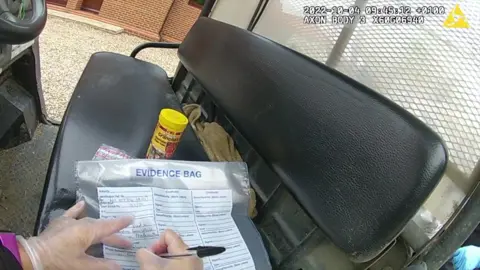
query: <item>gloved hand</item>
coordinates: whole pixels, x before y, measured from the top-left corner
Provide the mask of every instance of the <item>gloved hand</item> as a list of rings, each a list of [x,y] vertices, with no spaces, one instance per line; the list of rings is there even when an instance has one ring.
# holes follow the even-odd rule
[[[477,268],[480,268],[480,247],[472,246],[466,246],[458,249],[453,255],[452,261],[454,266],[455,270],[473,270]]]
[[[136,254],[136,258],[140,265],[142,270],[203,270],[203,261],[199,258],[195,256],[185,257],[186,258],[168,259],[162,258],[156,255],[164,253],[177,254],[185,253],[188,247],[176,233],[167,229],[161,236],[159,240],[154,243],[149,249],[139,249]]]
[[[19,239],[19,242],[30,258],[34,270],[75,270],[86,269],[90,270],[109,269],[122,269],[117,263],[109,260],[91,257],[85,253],[86,249],[92,245],[101,242],[108,245],[123,248],[127,248],[131,247],[131,242],[115,234],[133,222],[133,217],[125,217],[107,220],[101,220],[89,218],[76,219],[84,211],[85,205],[83,201],[78,203],[64,213],[64,215],[52,221],[45,230],[37,237],[32,237],[27,240]]]

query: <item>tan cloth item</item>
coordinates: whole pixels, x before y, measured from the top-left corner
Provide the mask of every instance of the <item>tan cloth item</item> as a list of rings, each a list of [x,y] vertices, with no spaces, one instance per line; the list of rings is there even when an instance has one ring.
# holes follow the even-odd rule
[[[197,104],[188,104],[183,107],[184,112],[188,118],[191,125],[204,148],[208,156],[211,161],[243,161],[240,155],[236,149],[233,140],[225,130],[218,124],[214,122],[211,123],[200,121],[201,111],[201,107]],[[250,199],[248,213],[250,218],[254,218],[257,214],[255,207],[256,203],[256,198],[254,190],[250,187]]]

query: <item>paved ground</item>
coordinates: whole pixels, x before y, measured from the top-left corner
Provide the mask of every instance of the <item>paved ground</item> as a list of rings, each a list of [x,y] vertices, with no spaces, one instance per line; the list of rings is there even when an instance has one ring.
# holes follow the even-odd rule
[[[90,26],[56,17],[49,16],[44,30],[40,37],[40,43],[43,87],[48,113],[51,118],[57,120],[61,120],[71,95],[78,80],[91,54],[100,51],[107,51],[120,53],[128,55],[136,46],[146,41],[140,38],[126,34],[111,34],[94,28]],[[165,69],[170,76],[174,74],[178,61],[176,50],[158,49],[150,49],[142,51],[139,55],[138,58],[157,64]]]
[[[7,150],[0,151],[0,190],[0,228],[13,231],[19,234],[26,236],[32,235],[39,206],[50,157],[58,128],[53,126],[39,125],[32,140],[28,142]]]

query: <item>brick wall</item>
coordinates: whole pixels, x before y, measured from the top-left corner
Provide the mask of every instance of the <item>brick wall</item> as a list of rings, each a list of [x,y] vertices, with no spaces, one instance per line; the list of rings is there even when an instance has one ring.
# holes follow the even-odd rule
[[[189,0],[104,0],[98,15],[100,20],[106,20],[111,21],[124,28],[129,33],[134,34],[149,39],[155,40],[182,41],[189,30],[200,14],[201,9],[188,4]],[[66,10],[77,10],[81,9],[83,0],[67,0]],[[90,18],[90,14],[83,14]]]
[[[182,41],[201,12],[200,8],[192,6],[188,4],[189,0],[175,0],[168,16],[163,27],[162,33],[162,38],[168,40],[174,39],[175,40]]]
[[[156,1],[148,0],[104,0],[99,15],[102,17],[115,20],[124,23],[151,33],[153,35],[159,36],[159,35],[171,6],[175,0],[154,0]]]

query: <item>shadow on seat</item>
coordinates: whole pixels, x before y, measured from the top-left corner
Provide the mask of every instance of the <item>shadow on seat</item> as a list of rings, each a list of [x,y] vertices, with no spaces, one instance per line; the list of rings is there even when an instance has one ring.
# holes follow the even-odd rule
[[[362,262],[371,260],[393,241],[427,198],[443,175],[447,160],[446,149],[440,137],[419,120],[402,108],[373,90],[314,60],[276,43],[239,28],[206,18],[200,18],[192,28],[179,49],[180,60],[186,69],[195,79],[237,130],[277,175],[320,228],[334,244],[348,254],[353,261]]]

